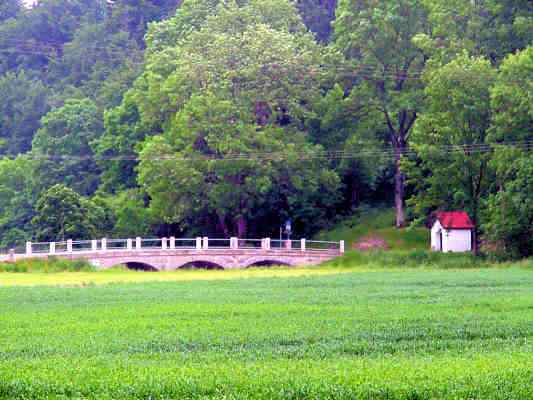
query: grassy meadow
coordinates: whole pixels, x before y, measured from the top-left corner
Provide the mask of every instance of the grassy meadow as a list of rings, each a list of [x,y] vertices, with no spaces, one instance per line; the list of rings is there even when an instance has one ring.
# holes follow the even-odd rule
[[[313,268],[230,271],[187,271],[151,273],[116,270],[102,272],[0,273],[0,399],[403,399],[533,399],[533,270],[530,264],[495,268],[439,269],[429,266],[421,268],[348,267],[350,254],[343,263]]]

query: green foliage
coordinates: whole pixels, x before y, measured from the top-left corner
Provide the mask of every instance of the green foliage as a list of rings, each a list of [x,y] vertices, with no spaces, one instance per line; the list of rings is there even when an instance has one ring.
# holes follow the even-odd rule
[[[127,33],[123,32],[112,34],[106,31],[102,23],[82,25],[76,32],[72,40],[64,46],[61,60],[52,66],[49,77],[67,96],[72,97],[71,91],[79,90],[83,97],[87,97],[94,100],[101,108],[119,105],[123,95],[139,72],[139,64],[142,58],[142,54],[134,40],[129,39]]]
[[[318,93],[321,52],[308,35],[293,32],[293,21],[298,21],[296,12],[289,3],[277,2],[285,5],[287,12],[282,19],[263,3],[251,2],[240,7],[234,4],[220,5],[198,30],[191,32],[177,45],[152,53],[145,71],[136,84],[136,98],[141,119],[148,125],[158,125],[166,132],[148,140],[141,153],[142,161],[139,170],[139,181],[150,195],[152,208],[156,216],[168,223],[177,223],[183,228],[198,227],[203,219],[222,233],[244,236],[248,229],[248,222],[274,214],[279,222],[283,212],[300,221],[311,221],[314,217],[318,226],[328,214],[327,209],[335,205],[338,179],[335,173],[326,169],[318,162],[310,161],[304,166],[297,162],[300,155],[309,156],[321,149],[308,144],[302,130],[304,119],[313,112],[308,106]],[[278,153],[284,151],[284,161],[253,159],[254,153]],[[234,158],[240,154],[251,154],[248,158],[235,162]]]
[[[425,91],[427,108],[417,121],[413,138],[420,160],[416,163],[406,163],[406,169],[410,175],[410,182],[416,189],[416,195],[409,200],[409,205],[413,207],[414,215],[423,221],[434,209],[449,210],[461,209],[468,212],[476,225],[479,220],[482,199],[488,194],[491,184],[491,173],[488,163],[490,155],[476,151],[469,147],[487,144],[491,118],[490,99],[490,91],[496,77],[496,72],[486,59],[462,56],[429,74],[428,86]],[[449,146],[467,146],[456,149]]]
[[[426,246],[425,248],[416,250],[399,250],[387,251],[379,250],[366,252],[354,251],[348,252],[343,256],[326,263],[324,266],[336,268],[352,268],[357,267],[367,269],[389,269],[393,267],[402,268],[424,268],[447,269],[457,269],[459,270],[491,267],[493,264],[471,254],[454,254],[428,251]]]
[[[419,224],[435,209],[466,209],[495,243],[514,255],[529,253],[523,239],[508,232],[527,232],[528,208],[517,204],[527,186],[517,169],[529,169],[509,152],[443,152],[443,146],[479,146],[528,142],[533,139],[532,91],[533,73],[533,2],[526,0],[338,0],[212,0],[42,0],[33,8],[25,8],[19,0],[0,0],[0,155],[13,159],[0,161],[0,246],[13,246],[32,236],[31,223],[39,196],[53,185],[62,184],[90,198],[90,225],[113,235],[132,234],[135,229],[147,235],[226,234],[275,235],[281,221],[291,217],[297,235],[310,235],[329,227],[364,203],[396,205],[396,227],[404,226],[407,218]],[[379,233],[394,248],[419,247],[424,241],[418,233],[398,231],[382,226]],[[503,222],[495,225],[497,210],[502,204],[512,204],[500,216]],[[248,157],[258,153],[276,153],[268,157]],[[345,223],[348,236],[353,222],[349,217]],[[404,199],[410,197],[408,214],[404,210]],[[401,154],[417,155],[402,161]]]
[[[107,2],[107,16],[106,20],[107,30],[111,33],[124,32],[128,33],[129,37],[137,42],[138,44],[142,45],[148,23],[166,18],[172,15],[177,6],[181,4],[183,0],[124,0],[110,4]]]
[[[59,258],[49,257],[51,258],[35,259],[29,259],[21,260],[11,263],[0,263],[0,273],[4,272],[23,273],[51,273],[66,272],[95,271],[94,267],[85,260],[77,260],[73,261]]]
[[[355,75],[361,81],[355,89],[356,97],[362,97],[366,104],[360,111],[361,117],[370,119],[366,126],[374,126],[376,134],[383,132],[387,141],[393,146],[395,158],[395,185],[396,227],[402,227],[405,223],[404,203],[405,193],[404,182],[405,178],[400,169],[400,155],[407,148],[413,125],[422,107],[422,94],[423,86],[418,77],[425,65],[426,56],[414,42],[416,36],[428,32],[430,28],[427,19],[426,13],[421,0],[384,0],[378,1],[340,0],[335,23],[335,46],[343,52],[346,57],[355,60]]]
[[[154,133],[152,129],[141,122],[138,107],[134,98],[135,92],[131,89],[125,95],[121,105],[106,112],[104,116],[104,122],[105,130],[101,137],[94,144],[95,152],[99,158],[105,159],[99,165],[102,171],[101,178],[101,189],[108,193],[114,193],[122,190],[136,187],[137,175],[135,169],[138,163],[134,160],[128,160],[128,158],[135,158],[137,146],[141,143],[148,134]],[[125,159],[112,160],[113,157],[122,157]]]
[[[0,155],[15,155],[26,152],[30,149],[33,136],[40,125],[40,119],[49,109],[47,101],[48,91],[42,82],[28,77],[23,71],[17,74],[13,73],[8,73],[0,77]]]
[[[139,190],[135,189],[130,189],[121,192],[115,196],[105,199],[107,207],[111,209],[115,220],[112,228],[114,236],[122,238],[127,237],[146,237],[150,235],[152,223],[154,223],[154,219],[151,214],[150,210],[146,205],[147,202],[146,195]]]
[[[40,241],[53,241],[71,239],[77,240],[86,239],[90,239],[98,236],[101,225],[106,223],[106,219],[105,210],[90,200],[82,197],[71,189],[59,184],[56,184],[41,194],[36,203],[35,210],[36,214],[32,221],[36,239]]]
[[[474,1],[452,0],[424,0],[424,5],[429,12],[429,19],[433,28],[431,35],[424,38],[418,38],[424,47],[439,60],[446,62],[458,55],[465,50],[475,56],[483,56],[495,62],[501,61],[506,55],[530,45],[533,39],[533,3],[528,0],[488,0]]]
[[[492,139],[499,142],[513,142],[533,139],[533,96],[530,95],[533,91],[533,47],[528,47],[527,49],[507,57],[500,66],[497,80],[491,92],[491,105],[493,112],[493,123],[491,135]]]
[[[516,154],[516,152],[509,152],[494,158],[495,169],[500,173],[496,175],[503,183],[501,190],[489,197],[485,228],[488,238],[497,244],[497,250],[505,256],[515,258],[533,256],[533,250],[533,204],[533,156],[529,154]],[[501,176],[501,171],[505,172],[505,176]]]
[[[429,232],[426,228],[414,227],[400,230],[393,228],[395,216],[393,209],[370,208],[366,206],[362,206],[358,208],[353,216],[346,217],[332,228],[323,231],[316,235],[316,240],[335,241],[345,240],[346,248],[350,249],[356,244],[362,241],[375,239],[384,241],[388,249],[395,251],[407,251],[411,250],[422,251],[429,249]]]
[[[245,279],[227,280],[225,272],[195,272],[192,281],[158,283],[93,285],[90,276],[110,275],[116,279],[132,279],[141,274],[123,271],[79,273],[84,279],[75,288],[61,283],[66,274],[15,274],[29,284],[52,279],[60,286],[18,287],[0,287],[0,303],[2,307],[2,357],[0,361],[0,392],[6,398],[31,398],[76,397],[90,399],[156,398],[161,399],[338,399],[499,399],[503,398],[526,399],[532,397],[531,321],[533,317],[530,294],[533,284],[532,270],[519,268],[459,270],[392,270],[352,271],[331,268],[328,275],[315,275],[310,268],[306,276],[292,277],[293,270],[280,270],[275,278],[260,278],[263,271],[249,271]]]
[[[30,237],[31,225],[30,223],[33,216],[33,206],[36,196],[34,192],[33,173],[33,166],[31,160],[24,156],[20,156],[13,160],[9,159],[0,159],[0,248],[5,248],[14,246],[23,242]]]
[[[309,30],[314,33],[318,41],[326,43],[331,39],[332,33],[332,27],[331,25],[335,18],[335,11],[337,4],[337,0],[297,0],[297,6],[304,22]]]
[[[204,216],[210,216],[218,223],[224,235],[237,234],[242,237],[246,236],[247,225],[256,210],[268,210],[272,205],[280,202],[286,206],[285,211],[297,220],[307,220],[309,216],[297,213],[313,212],[314,216],[321,219],[319,211],[335,203],[335,190],[339,181],[333,172],[321,168],[319,163],[307,162],[305,168],[297,162],[299,153],[305,152],[310,155],[315,151],[292,131],[293,141],[286,140],[286,134],[283,129],[268,125],[259,132],[251,114],[247,115],[229,101],[221,101],[210,95],[201,95],[193,97],[176,117],[176,121],[169,133],[149,140],[141,153],[140,181],[151,196],[151,207],[156,215],[170,223],[180,223],[184,229],[198,221]],[[245,159],[239,162],[225,162],[225,158],[232,158],[232,154],[274,153],[282,151],[293,154],[288,161],[279,162],[275,160]],[[212,156],[213,160],[207,161],[201,156]],[[281,190],[274,187],[282,184]],[[273,201],[272,196],[277,196],[277,201]],[[310,211],[320,204],[316,211]],[[189,155],[189,160],[181,160]]]
[[[70,100],[62,107],[50,111],[42,120],[42,127],[37,133],[33,141],[32,152],[37,159],[36,173],[40,187],[47,188],[58,183],[63,183],[82,194],[93,194],[98,185],[99,174],[96,162],[92,159],[93,153],[91,145],[101,134],[102,128],[101,117],[94,103],[88,99],[81,100]]]

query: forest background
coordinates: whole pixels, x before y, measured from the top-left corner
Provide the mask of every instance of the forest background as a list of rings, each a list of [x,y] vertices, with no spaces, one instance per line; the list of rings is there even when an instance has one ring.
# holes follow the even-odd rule
[[[476,224],[476,242],[506,258],[533,255],[533,4],[530,0],[298,0],[40,0],[32,9],[17,0],[0,0],[0,248],[8,248],[30,240],[87,239],[97,237],[232,235],[243,237],[277,236],[281,223],[292,218],[295,235],[309,236],[358,210],[361,204],[395,206],[397,228],[427,223],[434,210],[467,210]]]

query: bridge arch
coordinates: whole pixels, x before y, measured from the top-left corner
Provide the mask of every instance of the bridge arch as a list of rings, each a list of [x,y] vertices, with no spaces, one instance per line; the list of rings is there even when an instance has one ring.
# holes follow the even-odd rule
[[[262,256],[264,257],[256,257],[246,260],[246,268],[263,267],[282,266],[286,266],[286,267],[295,265],[292,260],[285,259],[277,257],[268,257]]]
[[[196,269],[219,270],[223,270],[224,268],[223,266],[216,262],[211,261],[199,260],[194,260],[185,263],[177,267],[176,269]]]
[[[126,267],[127,269],[132,270],[138,271],[155,272],[159,271],[159,269],[145,262],[135,261],[126,261],[128,262],[123,262],[119,264],[122,265]]]

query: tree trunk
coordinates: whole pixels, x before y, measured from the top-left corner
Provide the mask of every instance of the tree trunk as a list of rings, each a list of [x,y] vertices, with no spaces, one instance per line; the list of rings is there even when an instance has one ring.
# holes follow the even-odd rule
[[[355,209],[355,208],[359,207],[359,195],[358,186],[355,178],[353,178],[352,181],[349,194],[350,196],[350,204],[351,208]]]
[[[402,153],[405,148],[405,144],[403,140],[399,139],[398,143],[394,143],[395,165],[394,179],[395,185],[395,203],[396,225],[397,228],[401,228],[405,226],[405,212],[404,207],[405,185],[405,177],[401,170],[400,165],[401,157]]]
[[[476,225],[472,231],[472,249],[474,256],[478,256],[479,254],[479,247],[478,236],[479,238],[477,227],[477,223]]]
[[[229,238],[231,235],[225,220],[225,216],[221,215],[222,214],[217,214],[219,222],[219,225],[223,232],[226,238]]]
[[[242,215],[238,217],[237,222],[237,236],[240,238],[245,238],[247,233],[247,223],[245,218]]]

